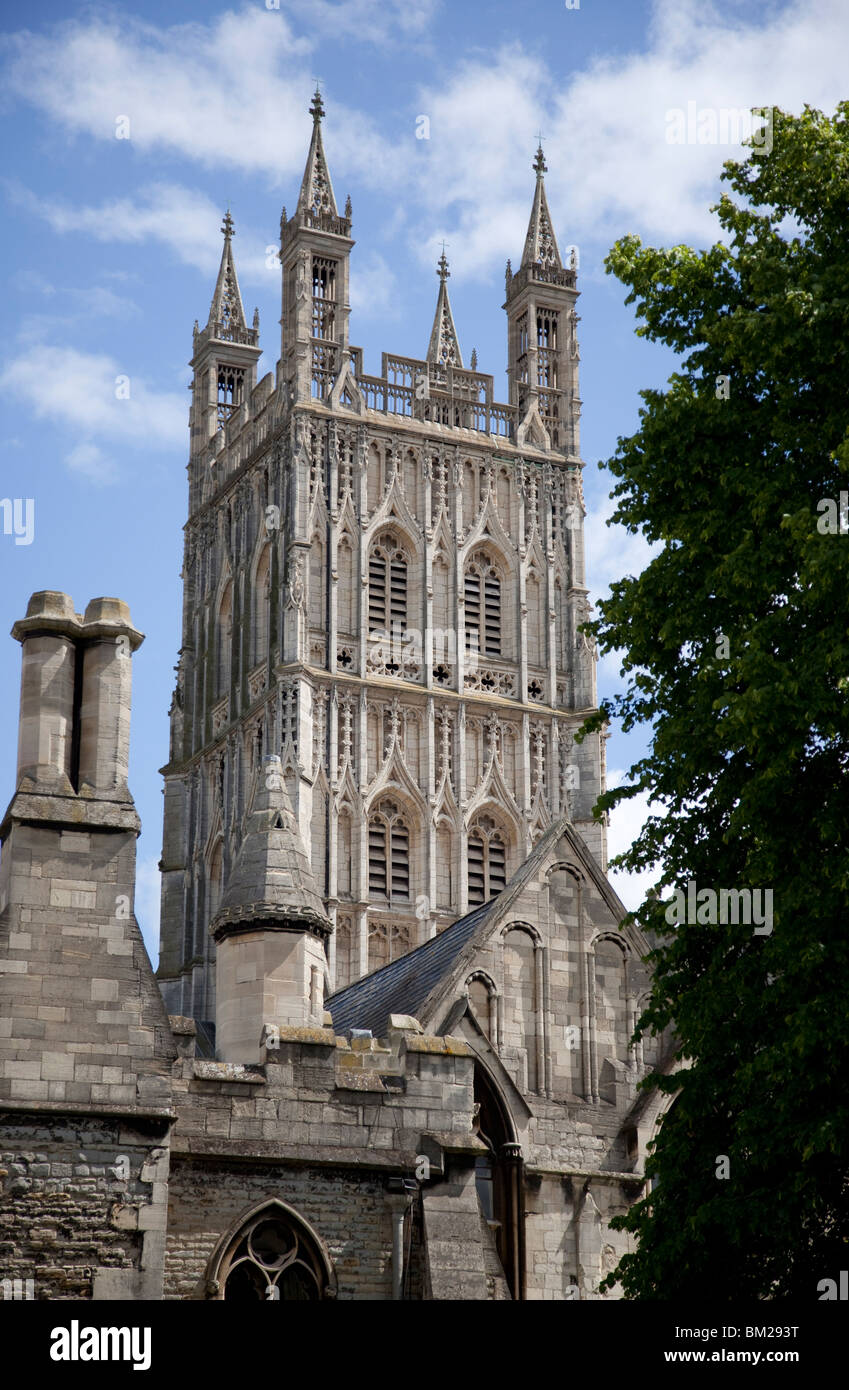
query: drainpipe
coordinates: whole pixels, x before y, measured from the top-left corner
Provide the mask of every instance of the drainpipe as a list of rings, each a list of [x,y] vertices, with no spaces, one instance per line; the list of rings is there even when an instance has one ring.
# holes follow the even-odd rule
[[[389,1202],[392,1219],[392,1301],[403,1301],[405,1267],[404,1234],[405,1217],[412,1204],[414,1194],[418,1189],[418,1183],[413,1179],[406,1179],[402,1177],[391,1177],[388,1182]]]

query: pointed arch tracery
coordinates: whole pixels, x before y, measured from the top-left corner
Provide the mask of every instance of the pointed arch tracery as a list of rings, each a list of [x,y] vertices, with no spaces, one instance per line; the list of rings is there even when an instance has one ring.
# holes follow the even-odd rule
[[[269,638],[271,603],[271,545],[267,541],[258,553],[253,580],[253,666],[267,660],[269,652]]]
[[[391,906],[401,905],[408,906],[412,899],[411,870],[411,818],[406,808],[393,796],[384,796],[370,810],[368,819],[369,895],[371,900]]]
[[[467,838],[468,901],[470,908],[488,901],[502,891],[506,885],[508,877],[509,837],[504,826],[489,813],[481,810],[473,819],[468,829]]]
[[[233,583],[230,579],[223,588],[218,606],[217,618],[216,698],[229,692],[232,669],[233,641]]]
[[[336,1297],[336,1278],[332,1263],[320,1238],[314,1230],[295,1210],[275,1198],[252,1209],[224,1236],[209,1266],[207,1285],[210,1298],[235,1302],[282,1301],[321,1301]]]
[[[370,635],[392,634],[396,631],[406,632],[408,622],[408,577],[410,558],[408,549],[393,530],[381,531],[372,543],[369,551],[368,570],[368,623]]]
[[[464,578],[465,642],[467,651],[476,651],[484,656],[504,656],[502,637],[503,616],[502,611],[503,577],[502,570],[488,548],[482,547],[475,551],[466,563]]]

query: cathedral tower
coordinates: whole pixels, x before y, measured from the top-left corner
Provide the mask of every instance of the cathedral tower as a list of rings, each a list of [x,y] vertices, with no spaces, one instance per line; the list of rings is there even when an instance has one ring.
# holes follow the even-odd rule
[[[380,375],[369,375],[349,335],[350,200],[340,215],[324,150],[321,97],[315,94],[307,162],[295,213],[281,218],[282,337],[277,376],[254,383],[259,330],[247,328],[238,288],[228,213],[221,270],[207,328],[195,335],[189,510],[185,544],[183,637],[171,718],[164,838],[161,986],[171,1011],[215,1022],[215,943],[246,837],[257,833],[254,791],[265,757],[276,758],[328,929],[309,932],[310,978],[316,941],[325,953],[328,985],[337,989],[433,937],[468,910],[498,894],[549,827],[566,814],[605,867],[605,827],[590,814],[604,782],[603,738],[572,739],[595,702],[595,651],[580,629],[589,612],[583,562],[583,503],[578,438],[576,270],[561,263],[546,198],[541,150],[529,230],[520,268],[507,284],[509,402],[496,401],[492,376],[463,361],[442,254],[433,328],[424,358],[383,353]]]

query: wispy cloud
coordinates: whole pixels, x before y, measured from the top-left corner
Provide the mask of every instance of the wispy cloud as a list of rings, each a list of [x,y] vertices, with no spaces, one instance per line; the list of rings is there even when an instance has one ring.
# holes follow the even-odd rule
[[[431,118],[431,139],[426,158],[419,163],[419,196],[448,227],[455,263],[468,274],[490,270],[521,247],[530,206],[531,164],[539,124],[545,133],[548,197],[562,243],[608,243],[629,230],[662,242],[714,240],[718,227],[708,208],[716,197],[722,162],[740,155],[740,145],[668,144],[666,113],[673,108],[739,109],[775,105],[799,112],[805,102],[831,110],[845,95],[845,54],[849,45],[849,11],[844,0],[810,0],[806,5],[721,7],[701,0],[656,0],[647,49],[624,57],[596,59],[563,83],[543,59],[515,47],[460,63],[418,93],[419,110]]]
[[[425,34],[439,8],[439,0],[331,0],[266,0],[267,7],[287,12],[303,27],[321,34],[325,40],[338,36],[381,47],[391,46],[400,39],[409,39]]]
[[[378,316],[384,319],[398,317],[400,313],[399,300],[396,277],[385,259],[378,253],[368,254],[356,264],[356,273],[351,276],[350,296],[352,309],[358,317]]]
[[[145,154],[166,152],[186,157],[208,167],[264,174],[274,186],[290,179],[303,165],[312,79],[309,75],[314,40],[297,35],[285,13],[254,4],[237,13],[224,12],[208,22],[159,27],[128,16],[98,15],[67,21],[42,34],[23,31],[5,38],[7,90],[21,100],[38,107],[63,132],[106,141],[123,132],[132,146]],[[356,172],[367,183],[393,175],[393,151],[370,118],[334,99],[328,112],[327,128],[340,167]],[[364,8],[378,23],[378,6],[365,4]],[[338,7],[343,16],[351,7]]]
[[[66,458],[69,468],[99,481],[106,481],[115,473],[115,446],[144,444],[147,449],[182,449],[186,441],[186,408],[183,393],[158,391],[110,356],[39,343],[20,352],[0,369],[0,388],[27,404],[37,418],[47,419],[74,432],[78,438]]]
[[[440,59],[403,109],[385,109],[382,122],[328,93],[325,137],[340,197],[347,176],[394,197],[396,211],[387,226],[403,224],[423,263],[430,263],[432,244],[412,229],[439,227],[451,245],[451,261],[460,275],[490,275],[521,248],[530,205],[537,129],[545,131],[549,198],[562,242],[604,246],[627,230],[662,241],[711,240],[717,229],[707,208],[717,193],[720,165],[740,147],[667,143],[667,111],[688,106],[735,109],[776,104],[798,111],[805,100],[829,109],[845,94],[844,55],[849,45],[849,9],[843,0],[810,0],[806,5],[720,6],[704,0],[655,0],[647,45],[640,53],[593,59],[564,78],[544,52],[516,42]],[[376,0],[282,2],[277,11],[254,5],[201,22],[162,27],[125,16],[86,15],[39,33],[22,32],[5,38],[7,89],[22,101],[38,106],[60,134],[114,140],[118,117],[128,118],[130,142],[141,155],[176,155],[203,167],[261,175],[275,188],[300,176],[309,130],[310,67],[326,45],[372,42],[377,33],[425,34],[435,11],[431,2],[378,4]],[[117,199],[101,207],[40,209],[58,230],[74,228],[97,238],[168,241],[181,259],[208,272],[215,253],[210,231],[222,212],[201,193],[160,182],[135,199]],[[258,276],[267,236],[252,247],[242,273]],[[429,140],[416,141],[414,120],[422,113],[430,120]],[[564,11],[552,15],[552,37],[575,18]]]
[[[182,263],[193,266],[208,276],[215,274],[221,255],[221,238],[218,228],[223,211],[206,195],[194,189],[171,183],[153,183],[140,190],[139,196],[109,199],[95,205],[74,207],[58,197],[40,197],[19,184],[9,185],[9,195],[13,202],[41,218],[58,234],[83,233],[97,241],[133,244],[154,241],[167,245]]]

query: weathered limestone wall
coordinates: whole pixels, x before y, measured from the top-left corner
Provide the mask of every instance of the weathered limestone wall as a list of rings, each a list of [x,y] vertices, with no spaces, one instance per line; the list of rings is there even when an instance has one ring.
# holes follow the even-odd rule
[[[166,1018],[132,908],[135,867],[135,833],[102,828],[63,830],[41,825],[15,824],[4,847],[0,883],[10,901],[0,920],[0,993],[4,1016],[0,1017],[0,1099],[62,1103],[168,1105],[173,1047]]]
[[[0,1110],[0,1279],[33,1280],[32,1291],[36,1299],[158,1298],[161,1285],[161,1251],[167,1215],[168,1154],[164,1142],[168,1124],[154,1119],[126,1122],[115,1116],[38,1115]]]
[[[178,1117],[172,1139],[171,1211],[166,1252],[165,1290],[168,1297],[206,1297],[209,1263],[230,1227],[266,1198],[284,1200],[314,1229],[336,1267],[339,1299],[391,1299],[393,1221],[410,1206],[413,1225],[411,1277],[420,1291],[424,1282],[420,1214],[413,1176],[427,1156],[434,1192],[449,1174],[449,1185],[470,1177],[475,1156],[483,1148],[472,1133],[474,1061],[470,1050],[456,1039],[423,1037],[412,1029],[393,1027],[388,1040],[335,1038],[332,1028],[280,1029],[279,1046],[264,1048],[264,1062],[256,1067],[195,1060],[191,1020],[174,1020],[183,1060],[175,1067],[175,1101]],[[485,1242],[479,1220],[467,1231],[455,1231],[454,1253],[469,1267],[484,1270]],[[449,1296],[443,1279],[432,1297],[486,1297],[486,1278],[472,1286],[458,1282]]]
[[[248,1211],[264,1201],[277,1198],[295,1209],[319,1235],[334,1264],[338,1281],[338,1299],[391,1300],[392,1213],[386,1194],[386,1180],[382,1174],[327,1167],[299,1167],[257,1162],[228,1162],[223,1154],[217,1161],[192,1162],[178,1157],[173,1164],[170,1188],[172,1211],[166,1248],[164,1298],[208,1298],[204,1273],[223,1234]]]

